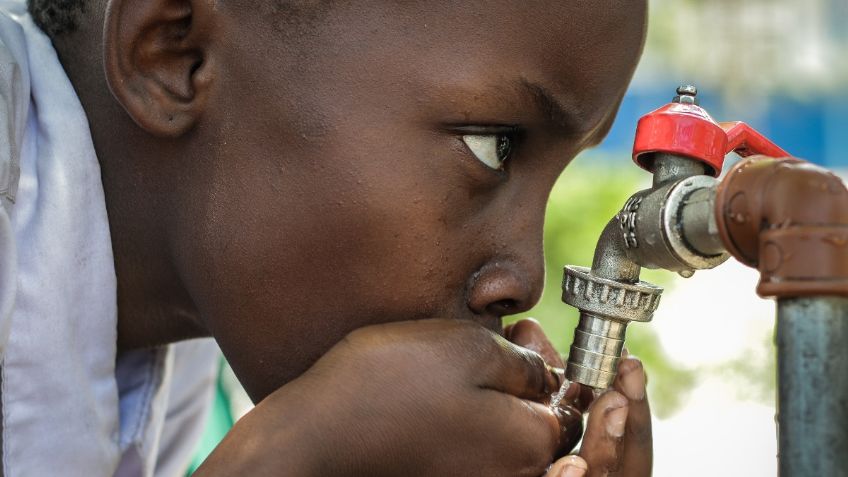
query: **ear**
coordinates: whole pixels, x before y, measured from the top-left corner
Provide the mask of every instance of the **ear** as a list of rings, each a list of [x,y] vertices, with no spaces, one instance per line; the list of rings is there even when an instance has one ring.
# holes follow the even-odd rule
[[[201,0],[109,0],[106,11],[104,30],[104,63],[107,82],[113,94],[136,123],[152,134],[165,137],[179,137],[191,129],[202,116],[211,83],[211,70],[209,66],[206,40],[212,37],[207,33],[209,20],[208,2]]]

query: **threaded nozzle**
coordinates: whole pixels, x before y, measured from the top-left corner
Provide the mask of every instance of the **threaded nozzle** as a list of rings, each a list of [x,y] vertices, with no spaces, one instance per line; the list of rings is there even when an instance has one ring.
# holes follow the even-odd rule
[[[596,388],[606,389],[611,386],[615,378],[620,357],[623,349],[627,324],[623,322],[606,319],[587,313],[581,313],[579,323],[575,331],[566,369],[566,378],[573,382],[577,382]]]

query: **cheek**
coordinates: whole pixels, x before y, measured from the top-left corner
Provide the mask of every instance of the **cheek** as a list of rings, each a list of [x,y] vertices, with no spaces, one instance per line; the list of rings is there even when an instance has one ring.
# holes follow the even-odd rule
[[[367,156],[368,160],[325,162],[326,157],[342,158],[341,152],[331,148],[311,157],[299,156],[298,167],[257,163],[222,173],[210,201],[207,223],[221,226],[201,235],[197,248],[203,256],[193,261],[205,264],[190,290],[211,332],[218,339],[236,371],[254,396],[262,395],[301,373],[350,330],[375,323],[456,315],[464,306],[464,289],[469,276],[482,264],[482,256],[474,252],[475,214],[459,202],[469,200],[463,189],[426,165],[431,158],[412,159],[399,151],[390,151],[381,157]]]

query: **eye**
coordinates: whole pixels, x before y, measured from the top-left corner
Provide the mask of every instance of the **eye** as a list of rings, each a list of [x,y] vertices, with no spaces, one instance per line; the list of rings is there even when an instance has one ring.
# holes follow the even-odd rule
[[[488,167],[494,170],[502,170],[512,151],[513,141],[509,135],[503,134],[488,134],[484,135],[463,135],[462,139],[471,152],[477,159]]]

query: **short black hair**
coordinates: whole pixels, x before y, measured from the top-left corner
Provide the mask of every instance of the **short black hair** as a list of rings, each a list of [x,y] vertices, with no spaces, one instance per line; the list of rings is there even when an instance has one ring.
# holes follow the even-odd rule
[[[65,33],[71,32],[77,28],[81,17],[86,11],[88,0],[28,0],[28,9],[33,18],[34,22],[45,32],[51,37]]]
[[[77,29],[92,0],[27,0],[28,8],[35,23],[52,38],[65,33],[70,33]],[[310,25],[328,11],[331,6],[335,4],[335,0],[267,0],[258,3],[268,9],[267,13],[278,21],[282,19],[286,24],[296,23]],[[252,8],[259,8],[253,4]],[[280,24],[277,28],[282,28]]]

